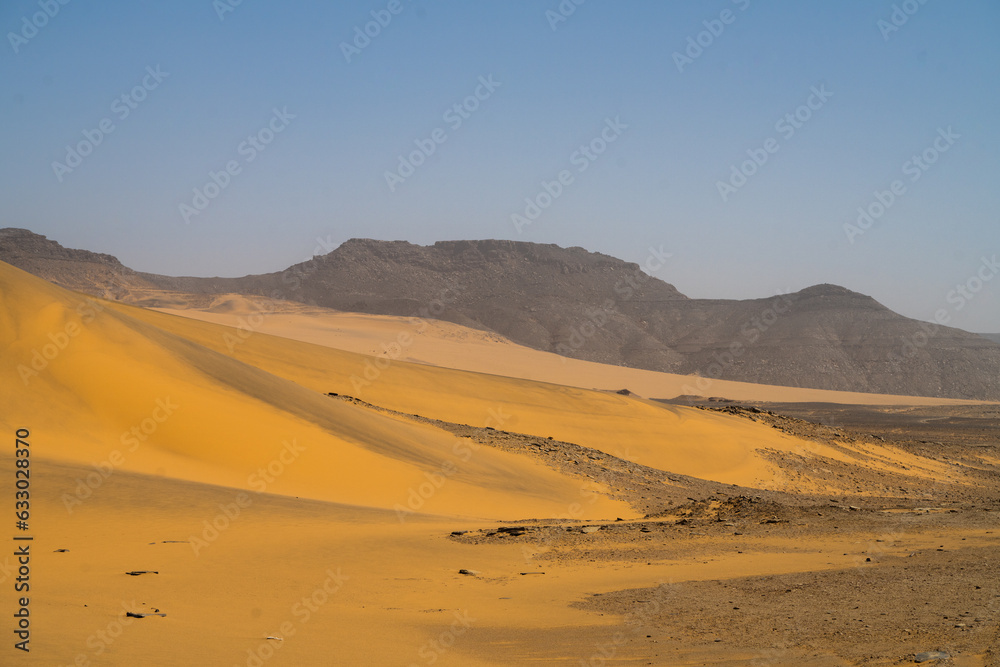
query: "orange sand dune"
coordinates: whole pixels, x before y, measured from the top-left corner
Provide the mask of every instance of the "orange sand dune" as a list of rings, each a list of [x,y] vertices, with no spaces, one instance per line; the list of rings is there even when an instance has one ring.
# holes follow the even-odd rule
[[[464,371],[368,356],[255,332],[229,328],[114,303],[114,308],[256,367],[321,392],[345,393],[393,410],[453,422],[559,439],[590,447],[655,468],[720,482],[767,488],[794,488],[800,491],[828,492],[826,487],[810,488],[800,481],[793,483],[759,454],[765,449],[858,462],[835,449],[792,437],[765,426],[734,417],[684,407],[666,406],[639,398],[515,378]],[[897,471],[917,467],[909,473],[934,478],[956,475],[942,463],[915,458],[897,450],[882,447],[880,459],[867,458],[866,464]]]
[[[577,360],[515,344],[498,335],[437,320],[351,313],[258,297],[223,295],[206,302],[206,297],[196,298],[179,294],[170,299],[172,308],[156,308],[161,311],[237,328],[236,340],[254,331],[374,356],[579,387],[612,390],[626,388],[648,398],[671,398],[681,395],[721,396],[737,400],[781,402],[822,402],[875,405],[939,405],[977,402],[951,399],[873,394],[766,385],[657,372]]]
[[[304,666],[337,664],[484,665],[536,660],[573,666],[613,644],[616,661],[691,665],[722,660],[745,664],[761,655],[731,655],[714,646],[692,647],[683,657],[658,656],[646,641],[613,643],[622,618],[585,612],[570,605],[598,592],[693,580],[853,567],[857,536],[773,546],[745,555],[720,542],[707,559],[686,553],[640,559],[545,560],[548,543],[475,545],[449,539],[449,532],[496,526],[496,518],[573,517],[590,519],[635,515],[628,506],[607,498],[600,483],[555,471],[524,457],[482,447],[431,426],[327,397],[322,392],[350,394],[396,411],[576,442],[662,469],[728,482],[791,488],[782,471],[761,456],[765,449],[849,460],[845,451],[802,441],[752,421],[590,389],[384,359],[323,346],[83,297],[0,263],[0,430],[31,430],[32,653],[6,649],[2,664]],[[883,447],[870,447],[862,463],[939,479],[953,474],[945,465]],[[970,533],[928,536],[926,549],[992,537]],[[0,583],[9,581],[13,557],[0,557]],[[0,453],[0,467],[14,470],[10,450]],[[803,664],[794,656],[770,664]],[[510,350],[511,369],[523,362]]]
[[[0,272],[3,290],[4,384],[12,415],[50,430],[51,456],[114,468],[369,506],[480,516],[563,516],[584,494],[593,517],[628,514],[623,505],[592,494],[604,487],[592,480],[584,490],[577,481],[522,457],[492,450],[473,450],[470,443],[435,429],[324,397],[325,392],[345,393],[399,412],[574,442],[655,468],[719,482],[766,488],[789,488],[793,483],[760,454],[769,450],[844,460],[844,453],[739,418],[682,407],[665,406],[634,397],[526,380],[377,358],[259,333],[247,332],[115,303],[82,298],[6,265]],[[885,448],[867,463],[936,478],[953,475],[946,466]],[[52,420],[53,406],[62,415]]]
[[[0,425],[9,431],[27,427],[39,442],[43,457],[95,465],[94,488],[109,471],[121,469],[243,488],[385,508],[402,507],[481,517],[562,515],[581,495],[579,483],[535,462],[499,451],[481,449],[432,427],[415,424],[327,398],[310,389],[208,349],[131,316],[142,310],[114,308],[69,292],[0,263],[0,349],[4,350],[0,376]],[[596,516],[614,516],[629,512],[625,505],[595,494],[589,506]],[[88,495],[88,488],[67,489],[69,504]]]

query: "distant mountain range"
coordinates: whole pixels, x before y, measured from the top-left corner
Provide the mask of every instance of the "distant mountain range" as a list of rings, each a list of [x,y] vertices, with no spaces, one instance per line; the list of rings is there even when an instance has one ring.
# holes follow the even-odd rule
[[[353,238],[331,252],[276,273],[230,278],[169,277],[133,271],[109,255],[71,249],[24,229],[4,229],[0,231],[0,259],[63,286],[108,298],[152,305],[160,292],[261,295],[348,311],[441,319],[497,333],[526,346],[592,361],[698,376],[691,388],[711,394],[711,378],[837,390],[994,400],[1000,400],[1000,335],[979,335],[910,319],[897,314],[867,296],[833,285],[816,285],[791,294],[748,300],[689,299],[670,284],[645,274],[638,265],[576,247],[497,240],[439,242],[431,246]],[[652,251],[651,266],[664,259]]]

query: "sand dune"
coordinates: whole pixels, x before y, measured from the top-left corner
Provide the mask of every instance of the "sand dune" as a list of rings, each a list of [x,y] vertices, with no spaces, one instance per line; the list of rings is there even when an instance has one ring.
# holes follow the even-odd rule
[[[32,655],[5,654],[4,664],[309,665],[347,664],[488,665],[534,660],[577,665],[588,656],[681,665],[744,664],[767,653],[722,651],[715,643],[682,642],[683,651],[659,654],[646,631],[624,634],[621,615],[588,612],[580,604],[600,593],[661,585],[664,605],[674,583],[843,570],[856,566],[858,540],[875,541],[871,532],[797,539],[769,531],[790,521],[770,514],[740,519],[740,550],[734,550],[731,523],[706,519],[703,531],[682,536],[691,509],[639,517],[632,481],[642,478],[682,496],[694,485],[721,499],[723,484],[802,492],[842,493],[854,482],[821,482],[783,469],[781,457],[905,475],[909,484],[962,485],[964,472],[949,463],[870,443],[811,441],[744,418],[517,375],[569,378],[560,360],[441,323],[412,331],[414,363],[330,347],[345,341],[399,340],[400,321],[300,311],[266,318],[285,337],[83,297],[0,263],[0,428],[31,430],[34,640]],[[490,446],[409,415],[527,435],[514,440],[571,443],[581,460],[560,463]],[[924,536],[918,526],[906,539],[917,548],[978,548],[991,542],[990,529],[935,529]],[[625,478],[580,472],[595,450],[617,456]],[[256,305],[229,299],[201,319],[245,317]],[[627,369],[594,368],[596,381],[616,388]],[[803,654],[793,650],[767,664],[803,665]],[[450,351],[478,371],[446,368]],[[534,532],[497,531],[499,519]],[[0,580],[10,576],[11,557],[0,559]],[[653,377],[650,387],[666,387],[679,379]],[[354,396],[368,403],[328,397],[327,392]],[[3,451],[1,464],[11,471],[14,459]],[[578,374],[593,366],[566,362]]]
[[[405,505],[415,489],[429,497],[421,509],[476,516],[557,515],[579,497],[575,482],[535,463],[495,451],[473,451],[468,444],[433,428],[403,421],[329,399],[321,394],[166,332],[113,307],[69,293],[7,265],[0,265],[0,290],[2,294],[0,346],[5,349],[0,398],[8,408],[0,417],[9,431],[27,424],[42,442],[44,457],[223,485],[384,508]],[[593,510],[606,517],[629,511],[618,503],[595,498]]]
[[[636,397],[372,357],[260,333],[250,333],[110,302],[85,300],[11,267],[3,267],[5,354],[6,397],[21,420],[44,422],[54,405],[66,416],[51,426],[52,457],[180,478],[383,508],[416,505],[425,511],[483,516],[554,516],[579,499],[579,487],[568,477],[502,452],[479,451],[439,430],[323,397],[326,392],[351,395],[392,410],[455,423],[483,426],[575,443],[661,470],[726,483],[774,489],[788,482],[760,453],[773,451],[843,459],[844,453],[730,416],[653,403]],[[627,513],[627,509],[596,496],[589,499],[596,516]],[[879,465],[914,466],[907,456],[887,450],[876,459]],[[924,466],[929,476],[943,473],[930,461]],[[377,484],[362,472],[379,470]]]
[[[235,340],[248,333],[259,332],[373,356],[585,388],[608,390],[628,389],[647,398],[670,398],[686,394],[724,397],[737,400],[780,402],[823,402],[874,405],[929,405],[970,403],[974,401],[908,396],[899,396],[775,386],[663,373],[578,360],[517,345],[496,334],[472,329],[448,322],[417,317],[411,318],[343,312],[265,298],[230,294],[219,297],[174,294],[168,297],[160,295],[146,302],[161,306],[157,310],[236,328]]]
[[[485,426],[572,442],[662,470],[724,483],[781,489],[790,482],[759,454],[767,450],[842,459],[844,452],[801,440],[744,420],[684,407],[660,405],[640,398],[497,375],[470,372],[369,356],[273,336],[251,330],[225,329],[200,322],[115,304],[117,308],[200,344],[316,390],[350,395],[400,412],[475,426]],[[466,334],[479,340],[480,349],[469,356],[470,363],[484,358],[503,362],[509,350],[510,369],[531,368],[531,357],[519,358],[519,353],[544,354],[503,343],[500,349],[487,339]],[[913,468],[912,457],[886,448],[878,460],[862,455],[867,464]],[[915,468],[930,478],[945,473],[944,465],[927,461]],[[443,358],[446,343],[430,333],[426,350],[440,349]],[[782,388],[757,387],[758,395],[783,395]],[[599,372],[615,372],[613,368],[594,364]],[[440,325],[454,336],[461,333],[454,328]],[[327,332],[328,340],[341,340],[335,332]]]

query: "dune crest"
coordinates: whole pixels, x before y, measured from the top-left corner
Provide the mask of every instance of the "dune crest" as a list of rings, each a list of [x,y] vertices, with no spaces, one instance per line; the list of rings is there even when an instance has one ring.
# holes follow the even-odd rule
[[[138,309],[118,310],[110,304],[62,290],[8,265],[0,264],[0,347],[5,349],[0,397],[9,408],[0,417],[7,429],[30,423],[44,444],[39,449],[43,457],[213,484],[380,508],[409,507],[415,490],[422,510],[464,516],[496,517],[529,515],[557,516],[581,498],[576,482],[542,465],[504,452],[477,448],[437,429],[393,418],[328,398],[319,392],[227,356],[137,318]],[[597,517],[629,512],[625,505],[600,497],[589,505]]]

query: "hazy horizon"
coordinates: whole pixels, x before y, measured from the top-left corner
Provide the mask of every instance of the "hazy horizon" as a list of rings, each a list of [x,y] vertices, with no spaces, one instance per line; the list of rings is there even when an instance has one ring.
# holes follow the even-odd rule
[[[990,261],[1000,250],[997,227],[1000,136],[997,125],[1000,7],[991,3],[847,2],[836,5],[725,0],[692,6],[556,1],[526,5],[409,0],[341,3],[331,5],[200,2],[160,7],[111,2],[96,6],[70,2],[37,19],[41,4],[19,0],[0,8],[7,44],[0,70],[4,79],[0,226],[27,228],[68,246],[111,254],[133,269],[170,275],[231,276],[277,271],[355,237],[428,243],[496,238],[580,247],[642,264],[652,246],[672,254],[657,276],[692,298],[759,298],[829,282],[866,294],[907,317],[929,321],[944,308],[953,327],[987,333],[1000,331],[1000,284]]]

